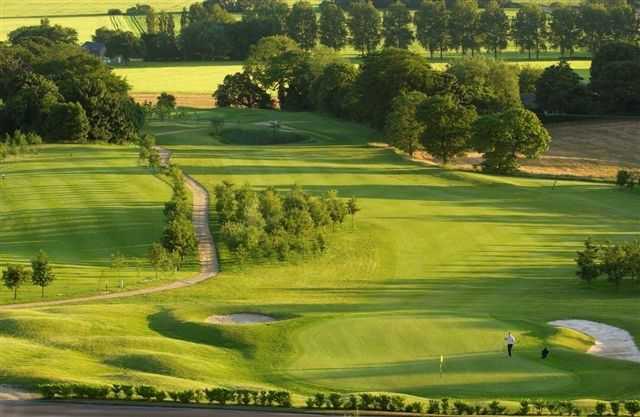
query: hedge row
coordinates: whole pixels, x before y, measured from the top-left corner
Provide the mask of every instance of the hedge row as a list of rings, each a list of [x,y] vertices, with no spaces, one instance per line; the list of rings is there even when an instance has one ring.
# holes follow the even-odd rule
[[[61,384],[45,384],[37,386],[39,391],[45,399],[80,399],[103,400],[111,399],[122,400],[164,401],[168,399],[178,403],[215,403],[221,405],[232,404],[246,406],[251,405],[265,407],[292,407],[291,394],[286,391],[258,391],[239,389],[211,388],[176,391],[164,391],[148,385],[133,386],[129,385],[95,385],[59,383]]]

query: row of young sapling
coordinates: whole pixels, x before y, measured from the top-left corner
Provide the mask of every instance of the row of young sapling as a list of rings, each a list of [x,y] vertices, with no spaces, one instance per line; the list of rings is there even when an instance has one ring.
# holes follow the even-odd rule
[[[39,391],[45,399],[78,399],[101,400],[154,401],[158,402],[171,401],[184,404],[207,403],[221,405],[230,405],[268,407],[292,407],[291,394],[287,391],[265,390],[259,391],[243,389],[210,388],[200,389],[193,389],[178,391],[167,391],[146,385],[135,386],[114,384],[97,386],[93,385],[59,383],[57,384],[43,384],[38,386]]]
[[[38,389],[45,399],[74,399],[172,402],[186,404],[206,404],[265,407],[275,407],[292,408],[292,396],[288,391],[211,388],[176,391],[167,391],[146,385],[135,386],[114,384],[100,386],[81,384],[58,383],[38,385]],[[459,400],[450,400],[446,398],[439,400],[431,400],[427,403],[420,401],[407,402],[403,396],[366,393],[344,395],[337,393],[317,393],[307,398],[305,407],[309,409],[366,410],[413,413],[435,415],[530,415],[579,416],[583,411],[570,401],[522,400],[518,409],[510,411],[498,401],[493,401],[485,405],[472,404]],[[618,416],[627,414],[633,417],[640,412],[640,403],[636,401],[614,402],[597,402],[593,411],[587,415],[597,416],[610,415]]]
[[[4,137],[0,137],[0,162],[10,156],[14,156],[15,157],[30,153],[35,153],[37,150],[36,146],[42,144],[43,142],[42,138],[37,133],[29,132],[25,133],[19,130],[15,130],[12,134],[5,134]]]

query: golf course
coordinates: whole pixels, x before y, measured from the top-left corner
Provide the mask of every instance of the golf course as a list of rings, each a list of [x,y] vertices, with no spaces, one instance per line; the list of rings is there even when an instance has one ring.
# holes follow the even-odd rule
[[[190,119],[152,122],[146,129],[157,137],[158,144],[172,150],[172,161],[214,195],[214,188],[224,181],[285,190],[295,183],[314,196],[336,189],[342,198],[356,197],[362,211],[331,233],[327,251],[321,256],[290,261],[262,260],[240,265],[224,246],[219,246],[220,274],[198,285],[157,294],[73,305],[0,311],[0,383],[30,387],[40,383],[69,382],[92,384],[147,384],[171,390],[212,386],[291,390],[296,402],[315,391],[384,392],[427,398],[453,397],[474,400],[538,398],[561,399],[626,399],[640,396],[640,364],[596,357],[586,353],[594,341],[581,333],[553,328],[548,321],[579,319],[608,323],[640,337],[637,301],[640,289],[626,280],[617,288],[599,280],[590,286],[576,279],[574,258],[586,238],[617,241],[637,235],[638,193],[603,183],[488,175],[414,163],[391,149],[371,146],[381,134],[364,126],[312,113],[293,113],[245,109],[220,109],[191,113]],[[162,231],[162,203],[170,198],[170,187],[146,168],[137,166],[134,148],[100,145],[50,146],[36,155],[2,163],[7,176],[2,188],[0,237],[2,261],[24,261],[43,248],[59,266],[59,280],[47,291],[67,297],[95,292],[96,275],[109,266],[109,255],[116,249],[128,258],[142,257]],[[222,141],[210,133],[209,118],[222,118],[227,128],[268,129],[272,120],[306,140],[288,145],[243,145]],[[211,315],[258,312],[276,320],[269,323],[245,325],[207,323]],[[107,269],[106,276],[122,276],[127,286],[156,284],[140,282],[134,267],[120,274]],[[507,357],[503,337],[510,330],[518,340],[512,359]],[[38,291],[25,288],[19,301],[38,299]],[[212,201],[210,218],[215,240],[219,229]],[[541,361],[540,350],[547,345],[552,354]],[[178,274],[191,275],[198,267],[192,264]],[[4,290],[0,302],[11,303],[11,292]],[[154,277],[147,267],[141,275]]]

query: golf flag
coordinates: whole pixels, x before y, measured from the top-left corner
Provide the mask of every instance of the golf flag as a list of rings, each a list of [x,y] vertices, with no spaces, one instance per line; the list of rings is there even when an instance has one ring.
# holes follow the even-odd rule
[[[444,355],[441,355],[440,360],[440,376],[442,376],[443,371],[444,359]]]

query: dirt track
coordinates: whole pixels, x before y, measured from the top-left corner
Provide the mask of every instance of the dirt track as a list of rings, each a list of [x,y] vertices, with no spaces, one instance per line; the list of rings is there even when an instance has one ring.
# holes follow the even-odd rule
[[[190,278],[172,282],[160,286],[100,295],[74,298],[70,299],[27,303],[0,306],[0,310],[32,308],[114,299],[143,295],[183,288],[199,283],[217,275],[219,268],[215,247],[209,227],[209,195],[206,189],[191,177],[185,174],[185,183],[192,193],[193,197],[193,222],[198,242],[198,256],[200,264],[200,272]],[[166,148],[158,147],[163,165],[168,165],[172,153]]]

